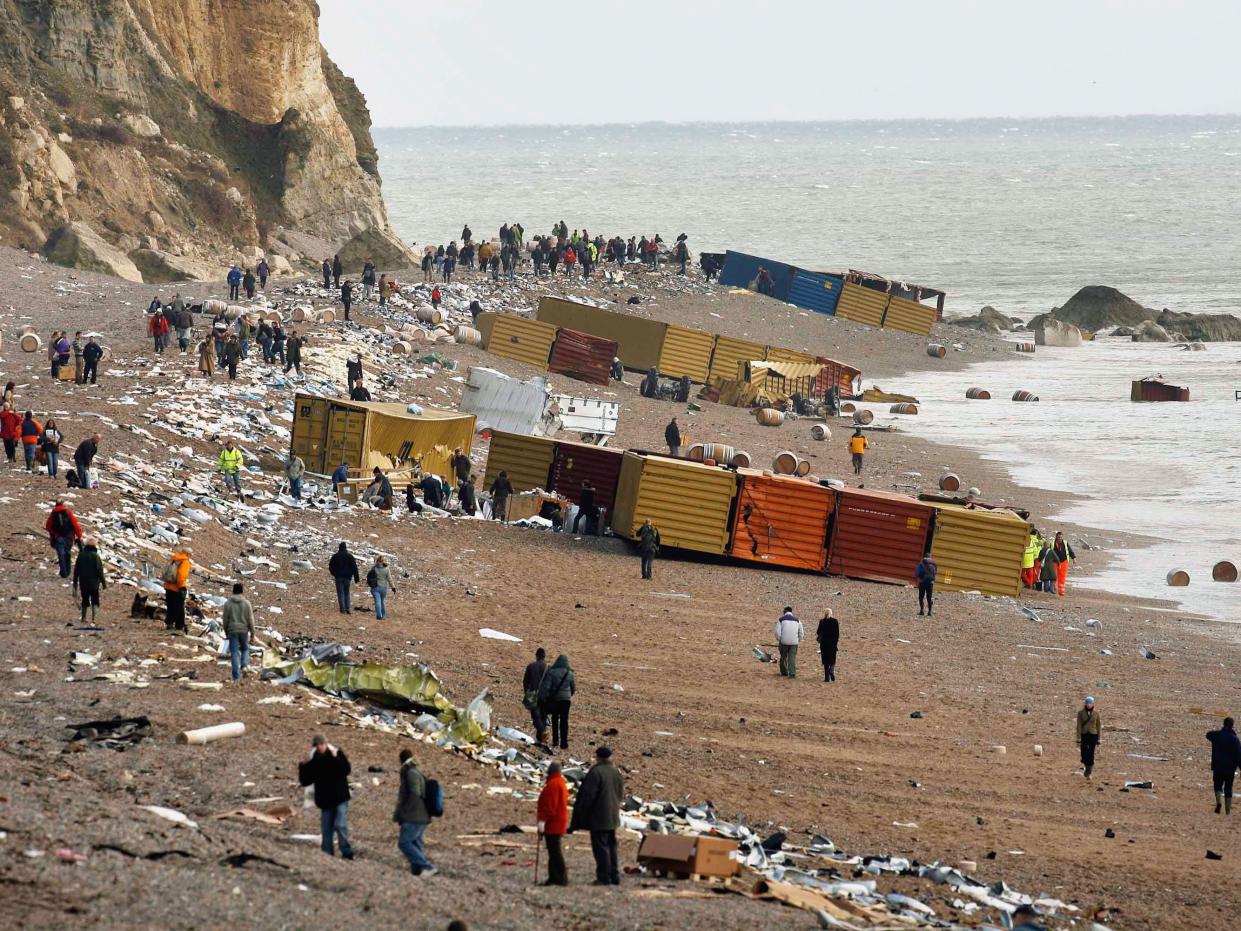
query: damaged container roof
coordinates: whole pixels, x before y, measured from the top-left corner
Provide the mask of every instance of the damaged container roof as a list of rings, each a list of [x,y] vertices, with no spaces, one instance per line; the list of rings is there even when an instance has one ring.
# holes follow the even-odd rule
[[[907,583],[913,582],[915,567],[927,551],[934,509],[908,496],[863,489],[845,489],[838,492],[830,543],[829,572],[856,578]]]
[[[566,327],[617,342],[617,354],[626,368],[645,370],[658,366],[663,346],[667,324],[622,313],[615,313],[604,309],[563,299],[545,296],[539,300],[537,319],[559,327]]]
[[[599,385],[609,385],[612,360],[617,356],[618,344],[613,340],[564,327],[560,329],[551,351],[549,369],[554,372],[569,375],[580,380]]]

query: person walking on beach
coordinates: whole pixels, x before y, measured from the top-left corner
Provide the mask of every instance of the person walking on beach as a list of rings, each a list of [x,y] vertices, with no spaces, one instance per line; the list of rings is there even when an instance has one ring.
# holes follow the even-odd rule
[[[523,676],[523,706],[529,711],[536,736],[536,744],[548,751],[546,719],[541,706],[540,694],[542,683],[547,671],[546,652],[542,646],[536,650],[535,660],[526,666]]]
[[[228,643],[232,682],[239,682],[245,669],[249,666],[249,645],[255,634],[253,605],[243,596],[244,588],[242,583],[234,583],[231,594],[222,608],[222,627]]]
[[[295,453],[292,453],[286,466],[286,477],[289,483],[291,497],[300,500],[303,477],[305,473],[305,467],[304,460]]]
[[[270,275],[270,266],[266,257],[262,257],[258,263],[256,269],[258,277],[260,289],[265,290],[268,279]]]
[[[84,384],[84,359],[83,355],[85,344],[83,340],[81,331],[77,331],[71,344],[74,364],[74,383],[79,385]]]
[[[1036,528],[1031,527],[1030,534],[1023,552],[1022,563],[1022,579],[1025,589],[1034,589],[1038,585],[1041,566],[1040,565],[1041,554],[1045,544],[1039,532]]]
[[[568,886],[568,880],[562,845],[563,837],[568,828],[569,816],[568,791],[560,763],[554,761],[549,764],[547,779],[538,799],[536,813],[536,822],[548,852],[548,877],[543,886]]]
[[[25,464],[27,472],[33,472],[38,450],[41,444],[43,433],[43,426],[33,417],[33,412],[28,410],[24,416],[21,427],[21,434]]]
[[[290,370],[294,370],[298,376],[302,376],[302,358],[301,353],[303,340],[296,330],[292,330],[286,342],[286,365],[283,371],[286,375]]]
[[[578,531],[579,522],[585,517],[587,535],[594,535],[596,531],[596,522],[595,488],[588,478],[582,484],[579,494],[578,509],[573,522],[572,531],[575,535]]]
[[[198,349],[199,354],[198,365],[198,372],[208,378],[212,378],[214,374],[216,355],[214,347],[210,338],[204,338],[200,343]]]
[[[1225,814],[1231,814],[1234,780],[1238,767],[1241,767],[1241,742],[1234,728],[1234,718],[1225,717],[1221,729],[1207,732],[1206,737],[1211,744],[1211,764],[1215,802],[1214,812],[1220,815],[1222,802]]]
[[[244,502],[244,495],[240,483],[240,473],[244,466],[244,455],[231,438],[229,438],[219,453],[217,467],[223,475],[226,490],[232,488],[236,493],[239,501]]]
[[[321,265],[322,285],[323,290],[329,290],[331,286],[332,267],[328,259],[324,258]]]
[[[558,746],[562,749],[568,749],[568,738],[569,718],[572,699],[576,691],[576,679],[567,657],[563,654],[558,656],[552,667],[543,678],[539,690],[540,704],[546,719],[550,719],[551,731],[551,747]]]
[[[94,336],[88,338],[87,343],[83,350],[83,383],[97,384],[98,375],[98,365],[104,354],[104,350],[98,343]]]
[[[330,575],[334,578],[338,600],[338,608],[340,613],[347,615],[351,613],[351,584],[359,582],[359,574],[357,562],[353,555],[348,550],[345,542],[341,542],[337,552],[331,557],[328,567]]]
[[[783,613],[776,623],[775,630],[779,652],[779,675],[791,678],[796,678],[796,661],[799,644],[804,638],[804,627],[801,622],[792,612],[792,606],[785,606]]]
[[[395,594],[395,589],[392,583],[390,570],[385,556],[381,554],[376,556],[374,564],[368,572],[366,581],[374,602],[376,620],[386,619],[386,601],[389,593]]]
[[[190,547],[183,547],[172,554],[170,561],[164,568],[161,579],[165,592],[166,615],[165,620],[166,630],[179,631],[186,631],[186,604],[190,574],[192,568]]]
[[[675,417],[673,417],[665,429],[665,440],[671,456],[679,456],[681,447],[681,434]]]
[[[400,763],[398,796],[392,820],[398,824],[398,848],[408,861],[413,876],[432,876],[438,871],[426,857],[424,849],[424,836],[431,819],[426,802],[427,780],[417,767],[411,749],[403,748],[398,755]]]
[[[361,282],[363,289],[363,302],[369,302],[376,285],[376,269],[371,259],[367,258],[364,264],[361,278]]]
[[[333,282],[334,287],[340,287],[340,281],[343,271],[343,265],[338,253],[333,258],[331,269]]]
[[[98,451],[98,445],[102,438],[100,434],[96,433],[89,438],[79,443],[74,452],[73,457],[78,479],[78,487],[85,489],[89,488],[89,473],[95,457]]]
[[[344,319],[347,323],[350,319],[350,312],[353,301],[353,294],[354,286],[351,280],[346,279],[340,286],[340,291],[344,314]]]
[[[507,471],[501,470],[489,489],[492,499],[492,518],[498,521],[505,521],[507,517],[508,502],[514,490]]]
[[[660,541],[660,534],[648,517],[637,533],[637,546],[641,559],[642,579],[647,580],[653,579],[653,560],[659,554]]]
[[[41,440],[41,445],[48,477],[55,478],[58,474],[58,467],[60,446],[64,439],[63,435],[59,429],[54,418],[49,418],[44,425]]]
[[[239,291],[242,279],[242,274],[240,268],[234,263],[231,268],[226,277],[226,281],[229,289],[229,300],[235,300],[239,299]]]
[[[256,277],[253,271],[247,266],[243,276],[243,288],[246,294],[246,299],[251,300],[254,298],[256,289]]]
[[[596,749],[596,763],[590,769],[578,790],[569,827],[569,833],[579,830],[589,830],[596,868],[595,886],[620,885],[616,832],[620,825],[620,809],[624,796],[624,781],[621,773],[611,761],[612,753],[608,747],[601,746]]]
[[[314,801],[321,813],[321,850],[330,856],[334,856],[336,838],[338,838],[342,857],[351,861],[355,855],[348,834],[347,813],[351,795],[348,783],[351,765],[343,750],[331,745],[323,735],[315,735],[312,740],[312,747],[309,758],[299,763],[299,783],[303,786],[314,786]]]
[[[57,499],[45,523],[45,529],[49,536],[49,543],[56,552],[58,559],[60,578],[69,578],[71,573],[71,555],[74,544],[81,541],[83,537],[82,529],[76,517],[62,499]]]
[[[1066,585],[1070,562],[1076,558],[1075,553],[1064,537],[1062,532],[1057,532],[1045,559],[1049,559],[1054,566],[1056,593],[1062,597],[1066,594]]]
[[[862,472],[864,455],[868,447],[868,440],[863,434],[861,428],[856,428],[854,434],[850,437],[849,444],[849,451],[851,455],[854,474],[859,476]]]
[[[819,622],[816,637],[819,644],[821,658],[824,670],[825,682],[834,682],[840,630],[838,621],[829,607]]]
[[[162,354],[166,345],[167,335],[170,329],[168,321],[164,314],[162,309],[155,312],[148,322],[148,332],[153,338],[153,348],[155,353]]]
[[[100,592],[107,587],[105,568],[96,545],[92,539],[86,538],[83,542],[74,566],[72,581],[73,592],[81,596],[80,621],[82,625],[86,623],[88,606],[91,611],[91,621],[95,622],[100,604]]]
[[[224,356],[226,369],[229,380],[236,380],[237,368],[242,355],[241,346],[235,334],[229,334],[225,342]]]
[[[934,587],[938,571],[938,567],[929,551],[917,565],[915,571],[915,577],[918,587],[919,616],[923,616],[924,608],[926,616],[930,617],[933,613],[933,607]]]
[[[1094,765],[1096,751],[1100,740],[1101,721],[1093,697],[1087,696],[1084,700],[1083,707],[1078,710],[1076,718],[1076,736],[1085,778],[1090,779]]]
[[[21,435],[22,417],[13,408],[11,403],[5,402],[0,410],[0,436],[3,440],[7,460],[11,463],[15,462],[16,445]]]

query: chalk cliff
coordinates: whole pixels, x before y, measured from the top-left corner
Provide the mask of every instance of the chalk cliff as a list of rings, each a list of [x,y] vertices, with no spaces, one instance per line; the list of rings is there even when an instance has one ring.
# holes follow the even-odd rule
[[[131,277],[134,264],[158,280],[162,269],[215,269],[238,256],[252,258],[257,248],[292,254],[288,240],[336,245],[370,229],[390,238],[365,100],[352,82],[332,64],[319,42],[317,5],[311,0],[11,0],[0,5],[0,193],[9,198],[0,214],[0,241],[64,257],[81,251],[64,248],[64,228],[73,225],[73,243],[92,233],[131,260],[123,271]]]

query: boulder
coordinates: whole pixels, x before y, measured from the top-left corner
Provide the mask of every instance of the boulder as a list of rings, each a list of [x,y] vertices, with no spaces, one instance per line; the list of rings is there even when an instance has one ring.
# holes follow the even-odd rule
[[[48,148],[48,161],[50,169],[58,182],[71,192],[75,191],[77,186],[77,178],[76,169],[71,159],[57,143],[51,143]]]
[[[283,276],[293,274],[293,270],[289,262],[284,256],[277,254],[272,254],[268,259],[270,271],[273,276]]]
[[[1133,337],[1135,330],[1135,328],[1127,326],[1121,326],[1116,328],[1106,335],[1114,337]]]
[[[100,272],[135,282],[143,282],[142,274],[131,259],[120,250],[103,240],[88,224],[79,221],[68,224],[53,231],[44,244],[43,253],[49,261],[69,267]]]
[[[1082,331],[1076,326],[1045,316],[1036,321],[1032,328],[1034,332],[1036,345],[1054,347],[1080,347],[1084,341]]]
[[[127,113],[121,117],[122,124],[133,134],[143,138],[155,138],[161,135],[160,126],[150,117],[144,114],[131,114]]]
[[[153,248],[143,247],[130,252],[129,257],[139,269],[145,282],[209,281],[210,275],[205,267],[191,259]]]
[[[354,274],[360,273],[368,257],[379,270],[413,268],[418,266],[418,257],[388,228],[372,227],[356,235],[337,250],[343,265],[347,272]]]
[[[1165,309],[1159,316],[1156,322],[1170,332],[1174,330],[1182,336],[1182,341],[1204,342],[1241,341],[1241,318],[1226,314],[1201,314],[1179,313]]]
[[[1014,329],[1014,320],[1000,313],[993,307],[989,305],[982,308],[978,315],[970,317],[953,318],[945,321],[949,324],[977,331],[998,335]]]
[[[1048,316],[1060,321],[1071,324],[1084,331],[1095,332],[1117,326],[1134,326],[1146,320],[1153,320],[1156,316],[1155,311],[1144,307],[1114,288],[1097,285],[1082,288],[1062,306],[1052,310]]]
[[[1167,331],[1157,323],[1148,320],[1141,323],[1133,329],[1131,337],[1133,342],[1172,342],[1171,338]]]

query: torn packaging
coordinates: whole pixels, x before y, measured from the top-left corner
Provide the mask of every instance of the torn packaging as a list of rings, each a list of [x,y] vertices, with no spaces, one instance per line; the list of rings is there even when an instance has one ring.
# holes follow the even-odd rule
[[[727,877],[739,873],[738,842],[724,838],[683,835],[671,835],[648,833],[643,835],[638,855],[638,861],[650,870],[688,876],[692,874]]]

